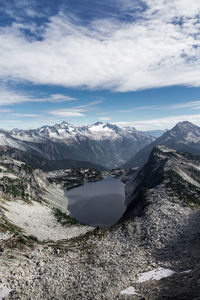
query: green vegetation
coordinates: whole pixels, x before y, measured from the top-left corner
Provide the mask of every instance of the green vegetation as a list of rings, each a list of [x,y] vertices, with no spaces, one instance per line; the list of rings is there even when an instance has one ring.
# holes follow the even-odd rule
[[[33,167],[26,164],[22,164],[21,166],[24,171],[29,174],[32,174],[34,170],[34,168]]]
[[[12,237],[9,239],[4,241],[3,243],[9,248],[14,248],[23,249],[24,247],[25,246],[33,248],[35,243],[39,243],[38,238],[32,235],[24,235],[21,228],[8,221],[4,215],[2,215],[0,219],[0,231],[4,233],[8,232],[12,234]]]
[[[1,179],[1,187],[4,193],[12,196],[15,198],[19,197],[25,200],[29,199],[28,198],[28,194],[26,193],[27,185],[27,184],[24,179],[14,179],[14,180],[6,176]]]
[[[6,233],[4,232],[9,232],[14,234],[18,234],[22,232],[21,228],[15,225],[6,219],[4,215],[2,215],[0,221],[0,231]]]
[[[77,220],[71,217],[65,213],[63,213],[60,209],[56,208],[53,208],[54,214],[58,222],[62,224],[62,225],[66,225],[71,224],[71,225],[80,224]]]
[[[38,238],[32,235],[28,235],[27,237],[26,235],[26,239],[36,242],[38,242]]]
[[[36,243],[39,243],[38,239],[36,237],[32,236],[28,236],[21,234],[16,234],[11,238],[9,239],[4,241],[4,246],[11,249],[18,249],[23,250],[28,248],[32,248],[33,249]]]

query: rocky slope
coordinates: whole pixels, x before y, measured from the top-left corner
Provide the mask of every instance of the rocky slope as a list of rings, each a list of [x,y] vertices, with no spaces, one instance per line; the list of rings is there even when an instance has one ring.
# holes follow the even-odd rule
[[[128,127],[123,129],[109,123],[105,124],[100,122],[89,126],[76,127],[65,122],[52,126],[46,126],[33,130],[20,130],[16,129],[10,131],[0,130],[0,146],[9,146],[28,153],[34,155],[50,160],[61,160],[70,159],[82,161],[88,161],[109,168],[113,168],[125,162],[135,153],[154,140],[153,136],[149,136],[135,130],[135,128]]]
[[[160,147],[153,150],[148,162],[144,167],[137,171],[129,172],[127,188],[127,210],[119,224],[108,230],[96,230],[76,239],[51,242],[36,243],[32,250],[26,246],[22,247],[18,244],[14,250],[9,247],[9,243],[13,246],[12,238],[1,241],[0,272],[0,291],[11,290],[8,299],[96,299],[133,299],[137,300],[142,299],[156,300],[161,299],[200,299],[200,257],[199,253],[200,245],[200,211],[199,207],[200,177],[199,173],[200,167],[200,158],[189,154],[181,153],[165,147]]]
[[[93,229],[86,226],[82,226],[70,217],[67,208],[67,199],[64,194],[65,190],[63,184],[58,182],[55,180],[50,182],[46,174],[40,170],[34,169],[23,162],[9,158],[0,158],[0,238],[4,239],[8,236],[14,237],[23,241],[28,242],[30,236],[40,240],[54,240],[71,238],[87,232],[87,231]],[[74,182],[70,181],[68,186],[72,186]],[[71,172],[68,176],[69,180],[72,175]]]
[[[173,128],[165,133],[160,137],[145,147],[136,154],[129,160],[125,163],[124,167],[136,167],[144,165],[146,163],[153,148],[158,145],[163,145],[174,149],[179,151],[188,152],[196,155],[200,155],[200,127],[197,126],[189,122],[185,121],[179,123]]]
[[[14,148],[9,147],[11,146],[0,146],[0,157],[7,158],[11,158],[22,161],[23,162],[35,168],[41,169],[45,172],[46,172],[64,169],[74,169],[85,168],[94,169],[98,171],[102,171],[106,169],[106,168],[96,164],[86,161],[80,161],[71,159],[57,160],[49,160],[43,157],[37,155],[33,155],[32,153],[27,152]]]
[[[178,152],[173,149],[168,148],[164,146],[159,146],[154,148],[147,163],[141,168],[132,174],[134,175],[129,174],[130,180],[126,186],[127,192],[126,190],[127,196],[126,201],[128,206],[123,219],[127,219],[131,216],[138,215],[144,208],[147,205],[145,201],[148,190],[163,183],[167,191],[170,190],[172,194],[180,198],[186,205],[190,205],[191,207],[200,206],[200,202],[199,198],[200,194],[200,156],[195,156],[191,154],[183,152]]]

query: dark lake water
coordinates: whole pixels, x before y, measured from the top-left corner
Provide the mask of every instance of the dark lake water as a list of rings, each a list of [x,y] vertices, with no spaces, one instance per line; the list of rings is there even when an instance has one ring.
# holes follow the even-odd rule
[[[126,208],[125,203],[124,205],[125,197],[124,184],[118,179],[108,177],[100,181],[96,182],[85,183],[84,185],[69,190],[65,192],[65,193],[68,198],[68,210],[70,211],[70,215],[76,219],[80,222],[96,227],[96,226],[103,227],[109,227],[115,224],[120,218],[123,214]]]

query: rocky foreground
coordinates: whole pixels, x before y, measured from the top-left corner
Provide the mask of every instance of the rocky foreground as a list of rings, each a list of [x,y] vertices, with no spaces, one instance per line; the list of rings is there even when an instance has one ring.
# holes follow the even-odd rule
[[[49,241],[33,241],[24,244],[19,241],[17,236],[1,240],[0,271],[0,292],[8,288],[9,292],[7,299],[115,299],[200,299],[200,212],[199,203],[200,181],[200,158],[178,152],[161,147],[153,151],[148,163],[141,169],[129,175],[127,186],[127,194],[129,198],[127,202],[127,210],[119,224],[109,229],[96,229],[85,234],[69,240]],[[149,271],[159,272],[163,274],[155,280],[154,276],[149,276]]]

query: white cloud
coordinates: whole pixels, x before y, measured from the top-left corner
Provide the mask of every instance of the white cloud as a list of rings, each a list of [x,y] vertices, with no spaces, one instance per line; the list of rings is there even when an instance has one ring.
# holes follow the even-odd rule
[[[200,114],[194,114],[196,115],[192,115],[172,116],[168,117],[153,119],[149,120],[145,120],[128,122],[115,122],[115,124],[121,127],[124,127],[129,126],[134,127],[139,130],[149,130],[164,129],[168,128],[169,129],[176,125],[178,122],[187,121],[191,122],[199,126],[200,126]]]
[[[98,119],[98,120],[103,121],[109,121],[113,119],[109,117],[101,117],[99,118]]]
[[[34,95],[31,93],[25,93],[18,91],[13,90],[6,88],[0,88],[0,105],[9,105],[22,103],[29,102],[64,102],[73,101],[77,99],[70,97],[66,95],[61,94],[57,94],[45,95],[47,94],[39,95]]]
[[[43,14],[37,10],[36,11],[37,3],[35,0],[28,1],[26,0],[15,0],[13,1],[3,1],[5,2],[1,4],[0,11],[3,11],[1,12],[5,13],[11,17],[16,20],[20,20],[24,18],[25,17],[38,17],[43,16]]]
[[[51,94],[50,96],[46,96],[43,98],[38,99],[38,101],[42,102],[46,101],[45,102],[47,101],[48,102],[64,102],[77,100],[75,98],[71,97],[61,94]]]
[[[39,84],[55,84],[70,87],[104,88],[113,89],[120,91],[131,91],[148,88],[175,85],[200,86],[200,58],[199,54],[200,40],[200,24],[196,16],[200,13],[200,0],[191,0],[189,4],[187,0],[146,0],[147,10],[143,12],[136,12],[141,17],[127,24],[111,20],[94,21],[89,28],[73,24],[67,17],[60,13],[56,16],[50,18],[41,40],[30,41],[15,25],[0,29],[0,78],[9,79],[19,81],[24,80]],[[130,7],[131,1],[126,0],[126,7]]]
[[[56,111],[51,111],[50,114],[51,114],[64,117],[84,117],[85,115],[79,112],[72,111],[62,110],[54,110]]]
[[[97,105],[103,102],[100,100],[96,100],[83,105],[71,107],[69,108],[65,108],[53,110],[48,112],[51,116],[52,115],[67,117],[83,117],[86,115],[82,113],[85,112],[89,112],[97,109],[96,105]]]
[[[0,113],[5,113],[12,112],[12,110],[10,109],[0,109]]]
[[[33,114],[21,113],[14,113],[10,115],[12,116],[16,116],[28,118],[26,117],[31,118],[33,117],[34,118],[39,116],[37,114]]]
[[[146,110],[167,110],[174,109],[172,110],[179,109],[186,109],[184,108],[193,109],[199,109],[200,107],[200,101],[199,100],[195,101],[185,102],[168,105],[152,105],[140,106],[134,107],[127,109],[123,110],[119,110],[116,112],[125,113],[130,113],[131,111]]]

